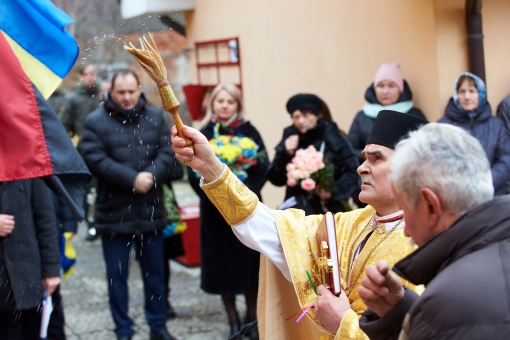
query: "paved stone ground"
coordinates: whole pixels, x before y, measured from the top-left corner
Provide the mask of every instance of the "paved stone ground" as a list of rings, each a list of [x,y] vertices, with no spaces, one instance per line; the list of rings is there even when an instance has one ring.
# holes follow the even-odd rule
[[[80,225],[78,235],[72,240],[77,252],[77,262],[74,274],[62,284],[62,293],[65,305],[66,321],[66,331],[69,340],[83,339],[103,340],[116,339],[112,331],[114,326],[108,304],[107,284],[105,277],[105,268],[100,239],[89,243],[85,241],[86,229],[85,225]],[[172,275],[171,280],[171,301],[178,315],[176,319],[167,321],[167,328],[176,337],[183,340],[226,339],[229,330],[225,313],[219,296],[204,293],[200,288],[200,268],[187,268],[177,263],[172,261],[171,266]],[[130,315],[133,319],[135,332],[134,340],[144,340],[149,338],[149,330],[144,314],[143,307],[144,303],[143,286],[139,265],[136,261],[132,261],[129,268],[130,308]],[[190,191],[191,189],[181,182],[174,185],[179,204],[195,203],[196,199]],[[238,299],[238,308],[242,316],[245,312],[244,299],[239,295]]]

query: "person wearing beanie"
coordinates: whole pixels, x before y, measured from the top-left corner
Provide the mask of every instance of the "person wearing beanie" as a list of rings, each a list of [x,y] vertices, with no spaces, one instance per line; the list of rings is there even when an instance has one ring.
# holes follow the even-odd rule
[[[348,135],[348,139],[357,155],[360,155],[366,143],[368,137],[371,131],[375,120],[378,114],[382,110],[391,110],[420,118],[426,120],[422,111],[414,106],[412,99],[412,93],[408,84],[404,79],[401,72],[400,65],[396,63],[383,63],[375,75],[373,83],[367,89],[365,93],[365,100],[367,101],[362,110],[357,113],[351,126]],[[365,205],[357,199],[358,196],[356,192],[353,196],[356,204],[361,207]]]
[[[287,112],[292,115],[296,110],[309,111],[316,115],[320,114],[323,108],[323,104],[321,99],[317,96],[313,94],[298,94],[291,97],[288,101],[286,105]]]
[[[399,64],[395,63],[386,63],[381,65],[374,78],[374,85],[376,88],[382,84],[385,81],[392,83],[391,86],[396,86],[398,91],[398,95],[404,91],[404,80],[402,76]],[[384,106],[389,104],[383,103]],[[387,98],[383,97],[384,98],[381,102]],[[395,102],[395,100],[389,100]]]
[[[414,116],[422,119],[426,119],[422,111],[414,106],[412,99],[412,93],[408,84],[403,78],[399,64],[395,63],[386,63],[381,65],[374,78],[373,82],[367,89],[365,93],[365,98],[368,103],[364,105],[362,110],[357,113],[349,131],[348,139],[357,154],[361,152],[364,147],[371,130],[376,117],[381,110],[391,110]]]
[[[493,182],[495,195],[503,195],[507,193],[506,183],[510,173],[510,140],[505,130],[504,124],[499,118],[492,116],[491,107],[486,98],[486,86],[482,79],[472,73],[464,72],[457,77],[454,84],[453,96],[449,101],[445,109],[445,116],[437,122],[458,126],[469,132],[480,141],[487,155],[491,168]]]
[[[356,172],[358,164],[358,158],[352,149],[347,140],[341,133],[336,123],[322,118],[323,102],[319,97],[313,94],[297,94],[289,99],[286,105],[287,112],[291,115],[292,125],[284,129],[283,136],[281,140],[275,148],[276,152],[268,173],[268,181],[277,186],[286,186],[285,203],[281,208],[302,208],[308,214],[322,214],[327,211],[336,212],[345,211],[345,202],[359,186],[359,178]],[[323,150],[325,164],[330,163],[334,165],[334,178],[336,183],[329,186],[328,191],[317,187],[308,191],[304,190],[298,183],[289,183],[287,176],[287,166],[295,155],[297,150],[307,148],[313,145],[317,151]]]

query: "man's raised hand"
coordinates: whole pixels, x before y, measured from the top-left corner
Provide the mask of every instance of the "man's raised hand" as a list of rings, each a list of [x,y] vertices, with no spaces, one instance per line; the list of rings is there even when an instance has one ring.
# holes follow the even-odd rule
[[[389,265],[386,261],[380,260],[376,266],[372,265],[367,267],[366,271],[366,275],[362,280],[358,292],[360,297],[370,310],[377,314],[379,317],[383,317],[395,307],[404,297],[404,291],[401,280],[394,272],[389,269]]]
[[[206,182],[210,182],[223,171],[224,165],[216,156],[206,137],[199,131],[193,128],[186,126],[183,129],[184,135],[193,141],[193,148],[185,147],[185,141],[177,135],[177,130],[174,125],[171,130],[172,138],[172,147],[175,153],[177,159],[199,172],[204,178]]]

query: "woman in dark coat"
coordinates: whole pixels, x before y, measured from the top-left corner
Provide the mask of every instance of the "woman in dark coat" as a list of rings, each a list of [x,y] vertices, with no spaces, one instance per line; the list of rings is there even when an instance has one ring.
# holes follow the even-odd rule
[[[356,115],[349,132],[348,139],[357,155],[359,155],[364,148],[378,112],[382,110],[391,110],[414,116],[423,119],[427,120],[421,110],[415,107],[412,98],[412,93],[408,84],[403,78],[398,64],[382,64],[375,76],[374,82],[368,87],[365,94],[365,98],[368,103]]]
[[[244,246],[233,234],[229,225],[199,187],[199,176],[188,167],[190,183],[201,198],[200,206],[201,210],[200,222],[201,226],[201,288],[208,293],[221,294],[229,319],[231,336],[238,332],[241,324],[235,305],[235,294],[244,294],[246,298],[247,312],[245,323],[254,321],[256,317],[256,306],[258,286],[258,275],[260,259],[259,253]],[[210,141],[214,136],[214,130],[219,128],[219,135],[230,135],[250,137],[259,147],[258,151],[264,154],[257,164],[246,170],[248,175],[244,182],[247,187],[258,195],[260,201],[260,192],[265,182],[269,163],[262,138],[254,126],[248,121],[244,120],[241,97],[238,88],[232,84],[220,84],[212,91],[209,108],[211,119],[201,131]],[[258,339],[258,333],[254,331],[249,334],[251,339]]]
[[[322,100],[313,94],[299,94],[290,98],[286,106],[294,124],[285,128],[282,139],[275,149],[276,153],[268,174],[268,181],[277,186],[281,186],[287,185],[285,198],[286,200],[294,196],[297,202],[293,207],[303,208],[307,214],[322,214],[326,211],[337,212],[345,210],[341,200],[347,200],[360,184],[359,174],[357,174],[358,158],[352,149],[347,139],[343,136],[335,123],[321,118],[320,113],[323,108]],[[318,187],[311,193],[302,189],[300,185],[288,186],[286,165],[290,163],[297,150],[306,148],[312,144],[318,152],[323,149],[324,159],[334,164],[334,178],[337,183],[330,186],[330,191],[323,190]]]
[[[407,114],[426,120],[424,115],[421,110],[415,107],[412,98],[412,93],[408,84],[404,79],[401,73],[400,66],[395,63],[386,63],[381,65],[374,78],[374,82],[368,87],[365,93],[365,100],[367,101],[362,110],[357,113],[352,124],[348,134],[348,139],[357,155],[360,156],[360,164],[364,161],[360,155],[366,144],[366,142],[371,131],[376,117],[381,110],[391,110]],[[353,198],[358,207],[364,207],[367,205],[358,199],[360,188],[358,188],[353,195]]]
[[[455,82],[455,87],[453,96],[449,101],[445,110],[445,116],[437,122],[450,124],[458,126],[471,133],[482,145],[486,153],[490,163],[495,195],[502,195],[506,194],[506,182],[510,174],[510,140],[506,132],[502,121],[498,118],[492,116],[491,107],[486,98],[486,89],[485,84],[482,79],[471,73],[466,72],[459,75]]]

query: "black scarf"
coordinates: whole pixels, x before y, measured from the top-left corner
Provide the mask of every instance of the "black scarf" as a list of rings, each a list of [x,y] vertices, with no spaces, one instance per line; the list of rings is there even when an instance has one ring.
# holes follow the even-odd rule
[[[142,92],[138,101],[137,105],[132,109],[127,110],[118,105],[111,96],[109,91],[106,91],[103,97],[105,107],[107,111],[115,115],[115,113],[128,118],[132,118],[138,116],[143,110],[148,103],[145,94]]]
[[[308,130],[304,133],[299,132],[299,130],[295,129],[299,138],[299,148],[307,147],[308,145],[312,145],[318,140],[324,140],[326,136],[324,134],[326,126],[326,122],[320,117],[316,125],[313,129]]]

